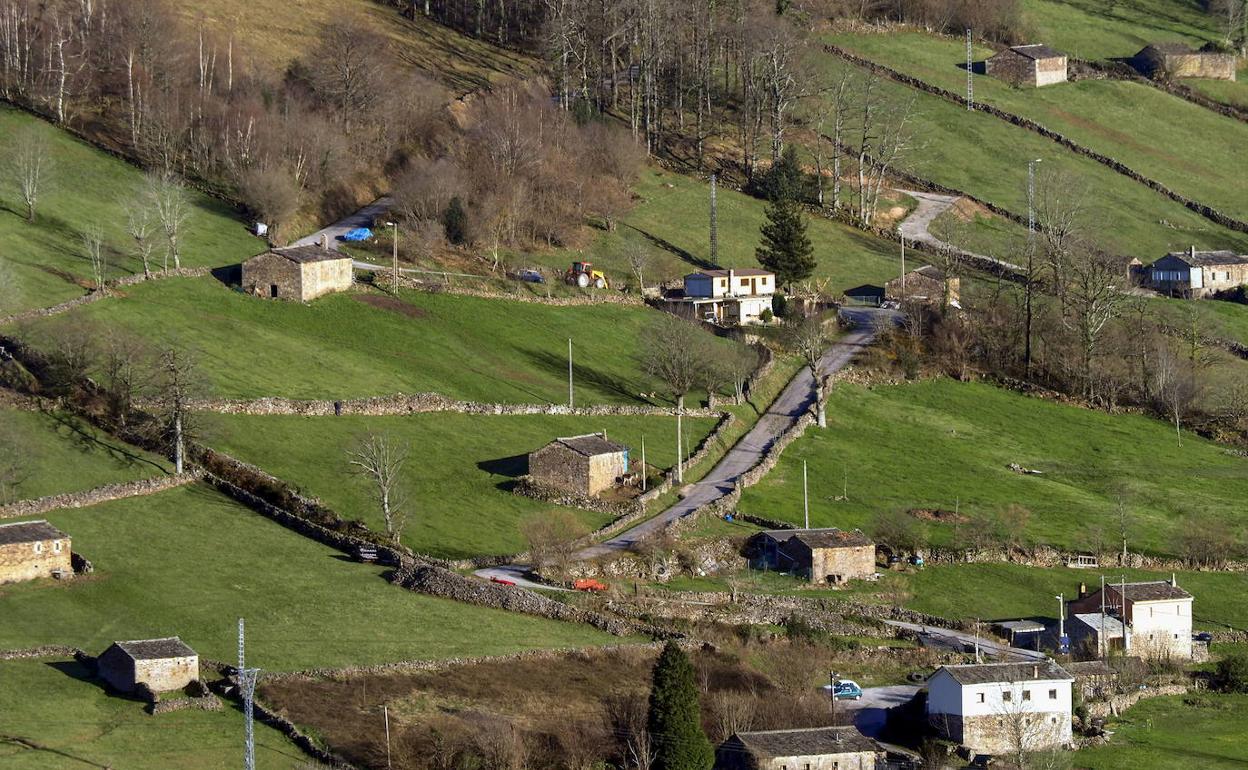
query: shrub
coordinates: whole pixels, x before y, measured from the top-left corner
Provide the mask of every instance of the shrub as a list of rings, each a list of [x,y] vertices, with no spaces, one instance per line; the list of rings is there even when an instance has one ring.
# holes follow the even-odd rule
[[[1228,654],[1218,662],[1215,670],[1214,683],[1219,690],[1230,693],[1248,693],[1248,652],[1242,651],[1236,651]]]

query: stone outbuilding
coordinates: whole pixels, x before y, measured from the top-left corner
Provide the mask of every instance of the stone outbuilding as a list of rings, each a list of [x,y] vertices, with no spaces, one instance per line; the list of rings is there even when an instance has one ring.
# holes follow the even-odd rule
[[[714,770],[874,770],[883,752],[878,744],[851,726],[745,732],[735,733],[717,748]]]
[[[115,689],[124,693],[132,693],[144,686],[153,693],[159,693],[182,689],[199,678],[199,663],[197,653],[177,637],[115,642],[97,657],[98,675]]]
[[[71,538],[45,520],[0,524],[0,583],[24,581],[50,577],[68,577],[73,575],[71,559]]]
[[[1248,257],[1228,250],[1212,251],[1198,251],[1191,246],[1186,252],[1170,252],[1139,271],[1144,286],[1167,295],[1190,298],[1201,298],[1248,284]]]
[[[935,306],[945,305],[959,306],[960,298],[960,279],[955,276],[948,276],[940,269],[932,265],[926,265],[886,282],[885,289],[886,300],[900,302],[913,302]]]
[[[244,291],[254,296],[296,300],[306,302],[329,293],[350,289],[353,281],[352,261],[350,257],[322,245],[275,248],[251,258],[242,264],[241,284]]]
[[[1184,43],[1172,42],[1148,44],[1129,60],[1132,67],[1147,77],[1154,79],[1183,78],[1203,78],[1235,81],[1236,77],[1237,56],[1204,49],[1198,50]]]
[[[753,563],[759,568],[786,570],[805,577],[813,584],[840,584],[850,580],[867,578],[875,573],[875,544],[861,532],[829,528],[768,530],[755,535],[749,546]]]
[[[629,471],[629,448],[608,439],[603,432],[570,437],[558,438],[528,456],[528,469],[530,478],[539,484],[587,496],[595,495],[616,485]]]
[[[1041,43],[1008,47],[986,60],[985,71],[988,75],[1005,81],[1017,86],[1029,86],[1038,87],[1067,81],[1067,56]]]

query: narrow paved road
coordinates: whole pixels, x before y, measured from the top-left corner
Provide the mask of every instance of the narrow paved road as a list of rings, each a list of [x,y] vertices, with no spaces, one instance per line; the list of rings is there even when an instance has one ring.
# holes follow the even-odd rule
[[[898,227],[899,234],[908,241],[922,243],[937,249],[947,249],[971,258],[995,263],[1008,270],[1017,272],[1023,269],[1009,262],[967,251],[941,240],[930,232],[929,227],[936,217],[950,209],[959,198],[955,196],[901,189],[896,190],[918,200],[918,206]]]
[[[973,634],[949,629],[890,620],[884,623],[894,627],[917,632],[923,637],[924,645],[960,652],[969,652],[974,650],[977,637]],[[981,654],[986,657],[1004,660],[1044,660],[1048,658],[1047,653],[1008,646],[982,636],[977,638]]]
[[[358,227],[365,227],[372,228],[375,218],[385,213],[394,202],[391,198],[384,196],[362,208],[345,218],[294,242],[291,246],[300,246],[319,245],[322,235],[327,235],[330,249],[337,250],[340,242],[339,238],[347,232]]]

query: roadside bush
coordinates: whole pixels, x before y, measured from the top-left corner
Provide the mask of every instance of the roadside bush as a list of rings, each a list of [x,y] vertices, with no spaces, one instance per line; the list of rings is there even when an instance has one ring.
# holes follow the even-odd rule
[[[1242,651],[1237,651],[1227,655],[1218,662],[1215,670],[1214,683],[1215,687],[1223,692],[1234,693],[1248,693],[1248,652]]]

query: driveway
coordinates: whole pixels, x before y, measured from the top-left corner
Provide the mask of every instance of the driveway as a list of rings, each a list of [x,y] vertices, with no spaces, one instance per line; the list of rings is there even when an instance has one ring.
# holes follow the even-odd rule
[[[862,698],[858,700],[837,700],[836,705],[837,710],[853,714],[853,723],[863,734],[873,738],[878,737],[885,726],[888,709],[908,702],[921,690],[921,685],[895,685],[879,687],[864,688]],[[825,684],[823,688],[826,694],[829,687]]]
[[[337,250],[340,243],[339,238],[350,230],[361,227],[373,228],[375,218],[385,213],[393,205],[393,199],[387,196],[383,196],[339,221],[294,242],[291,246],[302,246],[319,245],[322,235],[327,235],[330,249]]]
[[[883,621],[893,627],[917,632],[924,646],[964,653],[973,651],[976,645],[976,638],[974,634],[943,628],[891,620]],[[982,656],[1004,660],[1044,660],[1048,658],[1047,653],[1013,647],[993,641],[981,635],[978,639],[978,646]]]
[[[959,197],[910,190],[898,189],[897,191],[917,199],[918,206],[898,227],[899,234],[908,241],[926,244],[936,249],[947,250],[978,260],[985,260],[1013,272],[1018,272],[1023,269],[1009,262],[963,250],[936,237],[930,232],[929,227],[936,217],[948,210],[955,204]]]

